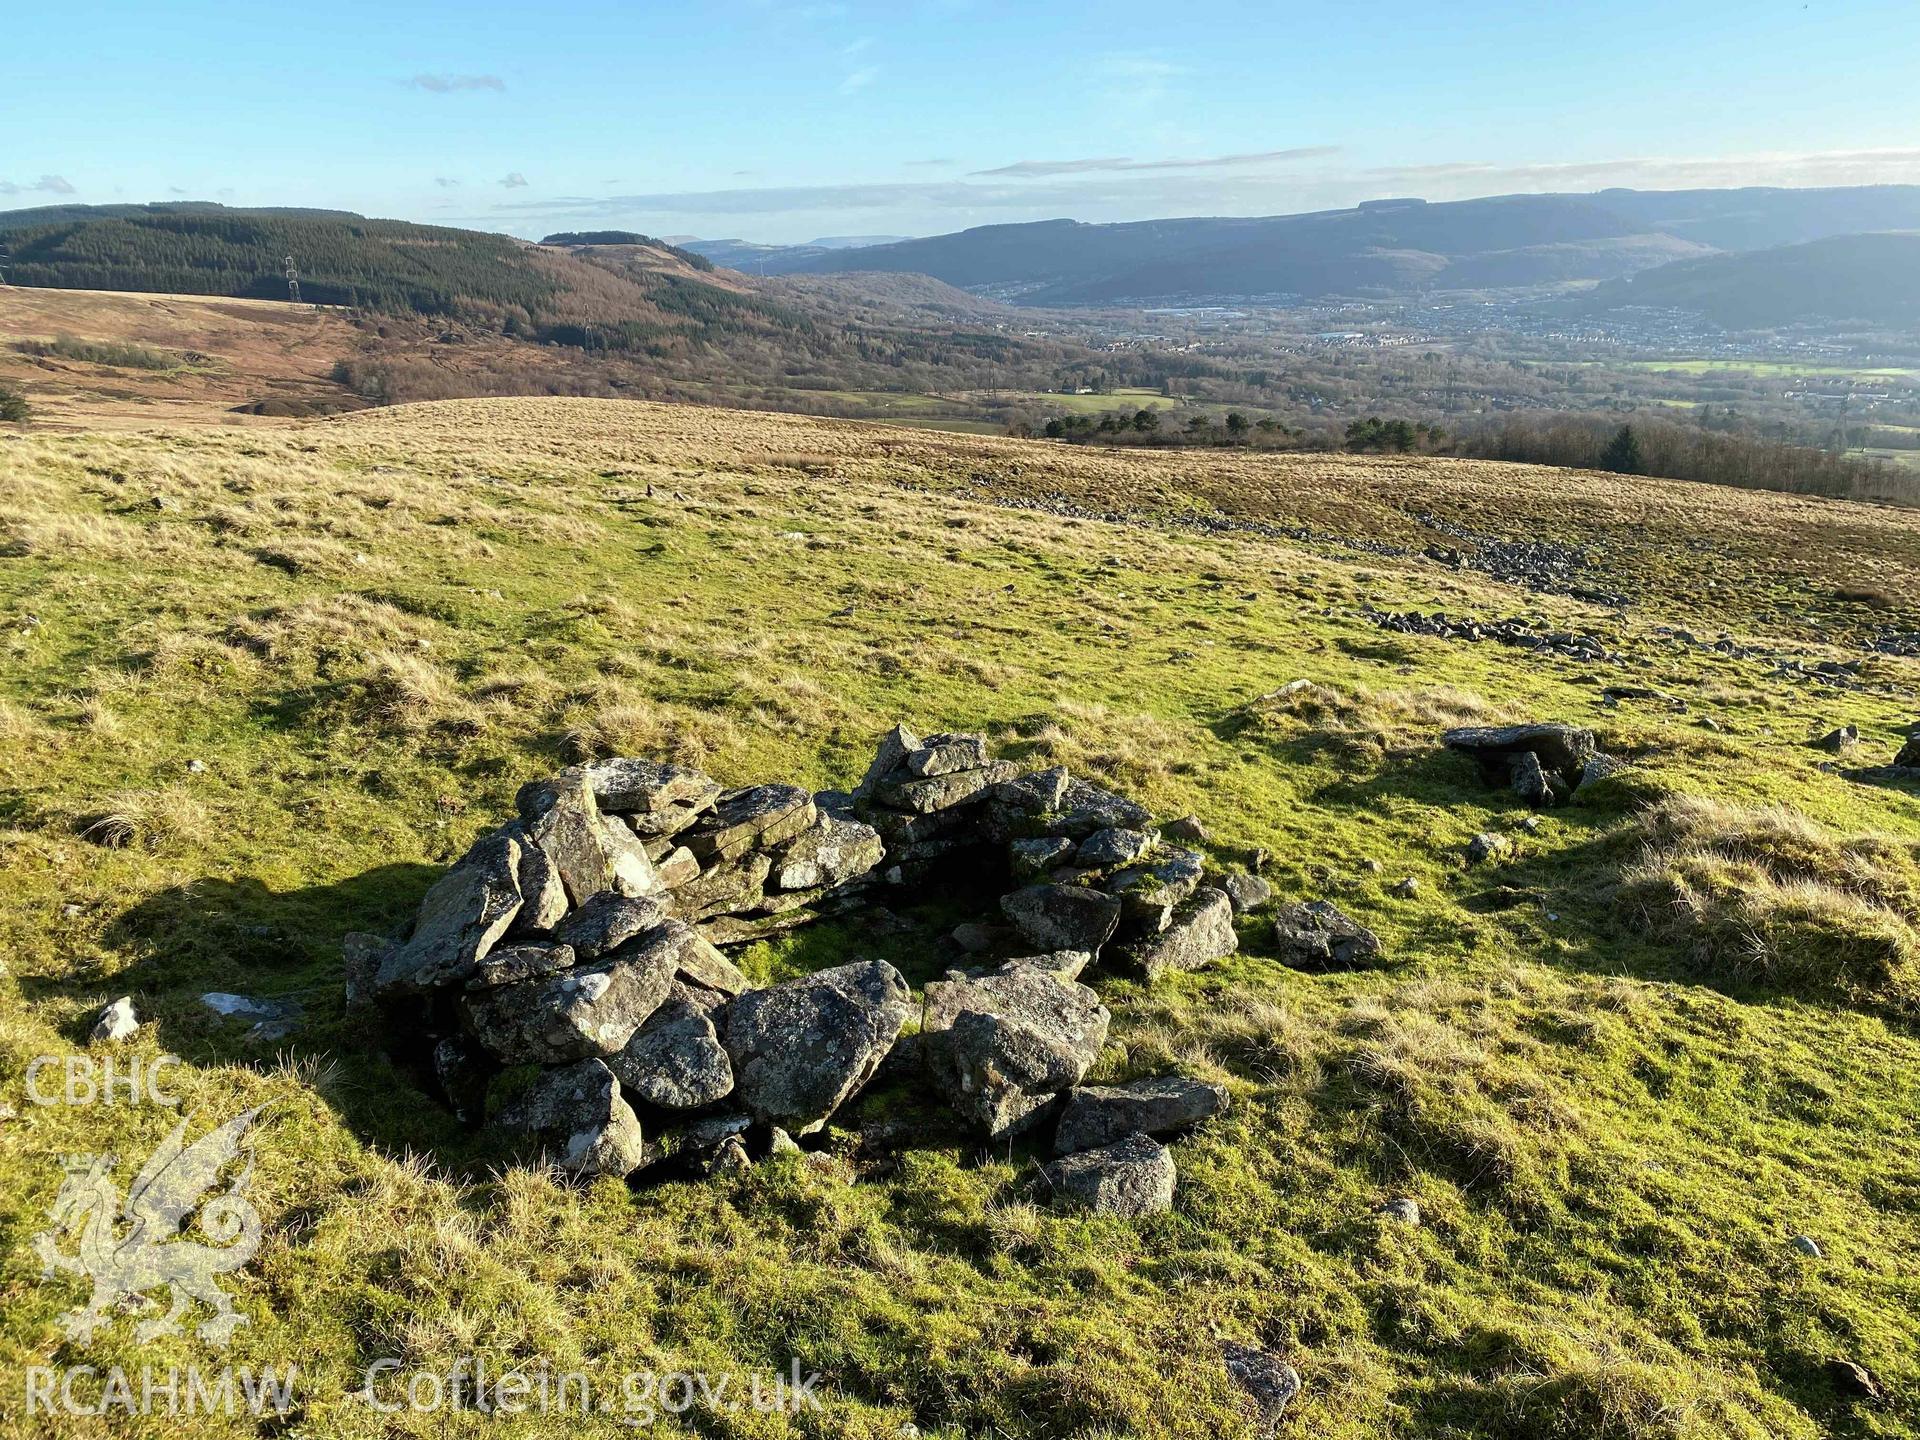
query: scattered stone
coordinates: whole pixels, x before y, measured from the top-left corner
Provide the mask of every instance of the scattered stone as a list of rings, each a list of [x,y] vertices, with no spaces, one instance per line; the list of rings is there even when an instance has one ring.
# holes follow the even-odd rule
[[[584,1178],[603,1175],[623,1177],[638,1167],[645,1157],[644,1135],[636,1114],[621,1096],[614,1074],[599,1059],[587,1059],[542,1073],[523,1094],[503,1108],[499,1121],[504,1128],[531,1133],[541,1139],[561,1167]]]
[[[1856,725],[1848,724],[1835,729],[1811,743],[1812,747],[1829,753],[1840,754],[1847,752],[1860,742],[1860,734]]]
[[[1865,1400],[1875,1403],[1884,1403],[1887,1397],[1879,1381],[1867,1368],[1852,1360],[1842,1357],[1832,1357],[1825,1362],[1825,1372],[1836,1393],[1851,1399]]]
[[[1388,1219],[1411,1226],[1419,1226],[1422,1220],[1420,1208],[1416,1200],[1410,1197],[1400,1197],[1388,1201],[1380,1207],[1378,1213]]]
[[[1577,791],[1621,772],[1627,768],[1626,762],[1610,754],[1598,753],[1586,760],[1576,786]]]
[[[1064,1155],[1109,1145],[1135,1132],[1158,1136],[1186,1129],[1226,1109],[1229,1094],[1223,1086],[1177,1076],[1136,1081],[1126,1085],[1081,1087],[1070,1092],[1056,1132],[1055,1155]]]
[[[1296,1370],[1273,1354],[1245,1344],[1230,1342],[1223,1347],[1223,1361],[1228,1375],[1246,1395],[1259,1434],[1269,1440],[1276,1434],[1287,1408],[1300,1390],[1302,1382]]]
[[[769,1136],[768,1151],[770,1155],[792,1154],[797,1155],[805,1153],[800,1145],[785,1129],[776,1126],[771,1128]]]
[[[999,968],[1003,970],[1018,967],[1036,968],[1050,972],[1065,980],[1074,980],[1091,964],[1093,957],[1089,952],[1077,951],[1056,951],[1043,954],[1013,958],[1005,961]]]
[[[1397,898],[1408,899],[1414,898],[1419,893],[1419,881],[1414,877],[1409,876],[1398,881],[1392,888],[1392,892]]]
[[[1270,902],[1274,893],[1271,883],[1258,876],[1243,872],[1235,872],[1225,877],[1220,883],[1220,887],[1227,895],[1236,914],[1246,914]]]
[[[1473,837],[1466,848],[1466,857],[1469,864],[1480,864],[1506,852],[1510,844],[1504,837],[1488,832],[1481,832]]]
[[[1894,767],[1920,769],[1920,725],[1916,725],[1895,757],[1892,763]]]
[[[206,992],[200,998],[202,1005],[221,1017],[251,1020],[256,1022],[248,1039],[280,1039],[292,1030],[292,1018],[299,1013],[299,1007],[288,1002],[281,1002],[227,992]]]
[[[724,1098],[734,1090],[733,1068],[708,1011],[689,1000],[669,997],[606,1063],[622,1084],[638,1098],[666,1110],[694,1110]]]
[[[1120,897],[1125,917],[1130,921],[1143,922],[1151,929],[1164,929],[1171,919],[1174,909],[1193,895],[1204,876],[1204,857],[1195,850],[1175,850],[1147,865],[1130,867],[1113,875],[1106,884],[1107,891]]]
[[[1363,873],[1374,875],[1378,875],[1383,872],[1383,864],[1375,858],[1368,858],[1361,861],[1360,868]]]
[[[1146,832],[1115,828],[1096,831],[1081,842],[1075,855],[1075,863],[1086,868],[1099,869],[1130,864],[1146,855],[1153,847],[1156,838]]]
[[[1166,929],[1125,947],[1125,958],[1153,980],[1170,971],[1194,971],[1237,951],[1238,939],[1233,923],[1233,907],[1225,891],[1203,886],[1188,900],[1175,908]]]
[[[123,996],[103,1007],[89,1033],[89,1043],[121,1042],[133,1036],[141,1024],[130,996]]]
[[[1018,1131],[1055,1097],[1078,1083],[1093,1064],[1106,1037],[1111,1015],[1090,988],[1036,966],[1011,966],[989,975],[927,983],[922,1035],[926,1060],[943,1094],[963,1117],[981,1127],[990,1138]]]
[[[1073,950],[1096,952],[1113,934],[1119,923],[1122,907],[1121,900],[1093,889],[1070,885],[1034,885],[1001,897],[1001,910],[1025,940],[1041,950]]]
[[[384,959],[396,946],[382,937],[362,932],[350,932],[342,939],[342,958],[346,1008],[350,1015],[362,1012],[374,1004],[375,997],[375,980]]]
[[[1512,757],[1510,763],[1510,786],[1514,794],[1531,805],[1541,808],[1551,806],[1558,797],[1537,754],[1531,751],[1524,751]]]
[[[1059,1201],[1104,1214],[1133,1218],[1171,1210],[1177,1171],[1169,1150],[1147,1135],[1136,1133],[1108,1146],[1067,1155],[1045,1166],[1044,1173]]]
[[[1275,939],[1281,961],[1296,968],[1312,970],[1346,970],[1371,967],[1381,960],[1381,945],[1375,933],[1351,919],[1329,901],[1313,901],[1284,908],[1275,918]],[[1412,886],[1410,880],[1401,882],[1403,886]]]
[[[870,1079],[892,1046],[911,1009],[910,989],[898,971],[882,960],[845,965],[739,996],[722,1011],[720,1034],[733,1066],[740,1102],[762,1123],[779,1125],[799,1134],[813,1133],[850,1096]]]
[[[1202,822],[1196,816],[1188,815],[1175,820],[1165,826],[1165,832],[1168,836],[1189,844],[1206,844],[1211,838],[1210,833]]]
[[[1823,1250],[1816,1240],[1809,1236],[1803,1234],[1794,1236],[1789,1242],[1792,1248],[1801,1254],[1811,1258],[1823,1258]]]

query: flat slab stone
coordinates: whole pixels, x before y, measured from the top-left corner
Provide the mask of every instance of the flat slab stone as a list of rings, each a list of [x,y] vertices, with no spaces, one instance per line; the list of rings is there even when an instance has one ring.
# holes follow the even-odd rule
[[[1083,839],[1102,829],[1119,828],[1145,831],[1152,825],[1152,814],[1137,802],[1083,780],[1073,779],[1068,783],[1056,807],[1058,814],[1047,826],[1048,832]]]
[[[908,779],[877,785],[872,793],[879,804],[917,814],[933,814],[984,799],[991,788],[1018,773],[1010,761],[990,761],[975,769],[942,773],[926,778]]]
[[[592,961],[617,948],[633,937],[660,924],[666,917],[666,907],[657,898],[624,896],[608,891],[590,898],[555,928],[552,935],[554,943],[570,946],[579,962]]]
[[[1064,1155],[1109,1145],[1135,1132],[1159,1136],[1186,1129],[1226,1109],[1229,1094],[1223,1086],[1184,1077],[1172,1076],[1142,1080],[1119,1086],[1091,1086],[1078,1088],[1070,1092],[1055,1135],[1055,1154]]]
[[[542,943],[499,947],[490,952],[478,965],[464,984],[467,990],[491,989],[550,976],[573,967],[577,958],[571,946]]]
[[[927,737],[905,756],[905,767],[914,777],[929,778],[983,767],[988,763],[987,746],[984,736],[976,734],[935,734]]]
[[[377,994],[417,993],[439,986],[463,983],[486,954],[511,926],[522,904],[517,875],[521,851],[518,843],[509,835],[496,831],[479,839],[471,850],[430,888],[420,906],[412,938],[382,956],[373,984]]]
[[[1593,730],[1559,723],[1539,723],[1496,727],[1477,726],[1452,729],[1442,735],[1445,747],[1473,755],[1494,778],[1505,781],[1509,759],[1526,752],[1535,754],[1544,770],[1560,775],[1569,786],[1576,782],[1586,762],[1599,748]]]
[[[705,864],[736,859],[752,850],[769,848],[796,836],[816,823],[817,815],[810,791],[786,784],[765,784],[724,791],[718,798],[711,813],[682,835],[683,844]]]
[[[1136,1133],[1112,1144],[1063,1157],[1046,1166],[1044,1172],[1059,1203],[1110,1215],[1135,1218],[1171,1210],[1176,1180],[1176,1166],[1168,1149],[1147,1135]]]
[[[468,1028],[487,1050],[504,1063],[558,1064],[618,1052],[666,998],[676,973],[670,955],[662,953],[628,955],[618,951],[594,965],[567,970],[550,977],[468,994],[462,1001]]]
[[[1129,865],[1143,858],[1155,845],[1156,837],[1148,832],[1121,828],[1109,828],[1095,832],[1079,843],[1074,863],[1083,867],[1099,869]]]
[[[771,879],[772,887],[783,890],[804,890],[836,886],[858,880],[873,871],[885,858],[886,848],[876,828],[845,813],[835,814],[824,809],[816,798],[815,807],[819,817],[815,825],[781,846],[775,855]]]

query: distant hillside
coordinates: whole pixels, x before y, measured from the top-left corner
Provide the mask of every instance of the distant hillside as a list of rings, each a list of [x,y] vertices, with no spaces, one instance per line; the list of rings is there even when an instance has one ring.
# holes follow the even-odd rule
[[[1887,186],[1818,190],[1762,189],[1506,196],[1440,204],[1411,200],[1373,202],[1348,210],[1262,218],[1192,218],[1098,225],[1062,220],[991,226],[850,252],[731,243],[725,259],[704,241],[697,248],[721,262],[766,273],[913,272],[1029,304],[1108,304],[1254,295],[1403,296],[1429,290],[1511,288],[1613,280],[1717,250],[1755,249],[1868,230],[1920,227],[1920,186]]]
[[[703,255],[676,245],[668,241],[636,232],[619,230],[561,232],[543,237],[541,245],[569,247],[616,246],[639,246],[662,252],[673,257],[694,270],[709,272],[715,269],[714,263]]]
[[[97,220],[177,215],[212,215],[317,219],[360,221],[365,217],[350,211],[297,207],[230,207],[210,201],[179,201],[136,204],[116,204],[100,205],[66,204],[0,211],[0,234],[41,226]]]
[[[1593,306],[1637,305],[1694,311],[1730,329],[1760,329],[1811,321],[1857,321],[1882,326],[1920,324],[1920,232],[1842,236],[1746,254],[1721,255],[1664,266],[1602,288],[1593,295]]]

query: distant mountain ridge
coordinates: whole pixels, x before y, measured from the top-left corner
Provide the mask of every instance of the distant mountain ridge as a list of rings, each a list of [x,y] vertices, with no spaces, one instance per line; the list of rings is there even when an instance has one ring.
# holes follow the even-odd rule
[[[1731,330],[1770,329],[1805,322],[1858,322],[1881,329],[1920,324],[1920,231],[1833,236],[1801,244],[1739,254],[1722,254],[1665,266],[1598,288],[1589,299],[1590,309],[1632,305],[1692,311]]]
[[[1761,249],[1867,230],[1920,229],[1920,185],[1807,190],[1757,188],[1660,192],[1611,190],[1586,194],[1512,195],[1436,204],[1415,199],[1375,201],[1344,210],[1256,218],[1202,217],[1107,224],[1055,220],[991,226],[848,251],[696,241],[687,246],[720,263],[771,275],[871,271],[923,274],[959,287],[1038,305],[1120,304],[1263,295],[1404,296],[1430,290],[1509,288],[1612,280],[1723,250]]]

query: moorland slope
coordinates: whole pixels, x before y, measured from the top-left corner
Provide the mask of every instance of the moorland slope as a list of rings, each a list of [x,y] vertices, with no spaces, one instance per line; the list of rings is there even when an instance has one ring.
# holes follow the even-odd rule
[[[81,1051],[100,1005],[128,993],[147,1022],[128,1050],[187,1058],[174,1089],[207,1114],[266,1104],[252,1193],[267,1240],[231,1288],[250,1317],[226,1359],[302,1367],[302,1424],[331,1435],[480,1433],[499,1421],[473,1413],[388,1417],[353,1397],[374,1357],[443,1372],[459,1355],[592,1371],[817,1369],[827,1413],[783,1421],[710,1407],[691,1418],[711,1436],[1174,1437],[1256,1434],[1220,1354],[1240,1342],[1286,1357],[1306,1382],[1285,1424],[1317,1436],[1907,1437],[1920,1432],[1920,1037],[1920,793],[1852,770],[1885,764],[1919,711],[1920,519],[1899,510],[1480,462],[1087,452],[793,417],[595,401],[513,400],[396,407],[273,429],[0,435],[0,729],[12,758],[1,794],[0,1205],[9,1237],[0,1364],[194,1361],[196,1340],[64,1342],[54,1320],[78,1295],[13,1244],[42,1226],[69,1151],[146,1155],[174,1122],[152,1107],[37,1108],[19,1081],[30,1056]],[[1025,1145],[983,1147],[925,1090],[890,1082],[850,1104],[804,1156],[637,1192],[505,1164],[344,1013],[341,938],[395,927],[524,781],[588,754],[692,761],[721,779],[848,785],[892,721],[986,733],[1004,754],[1061,764],[1205,826],[1214,864],[1263,864],[1282,900],[1329,899],[1379,933],[1389,964],[1336,974],[1289,969],[1255,912],[1232,959],[1149,989],[1118,973],[1090,977],[1115,1016],[1100,1079],[1182,1072],[1228,1086],[1230,1109],[1174,1144],[1181,1182],[1173,1213],[1135,1222],[1054,1209]],[[1589,724],[1629,768],[1538,816],[1437,744],[1447,724],[1531,717]],[[943,934],[968,909],[937,895],[741,951],[754,981],[883,956],[919,985],[957,958]],[[199,1002],[206,990],[298,1003],[298,1029],[264,1045]],[[634,1434],[613,1416],[525,1423],[526,1433]],[[1418,1200],[1417,1227],[1378,1213],[1393,1198]],[[1846,724],[1861,738],[1833,752],[1808,743]],[[1488,863],[1464,858],[1478,834],[1502,842]]]

